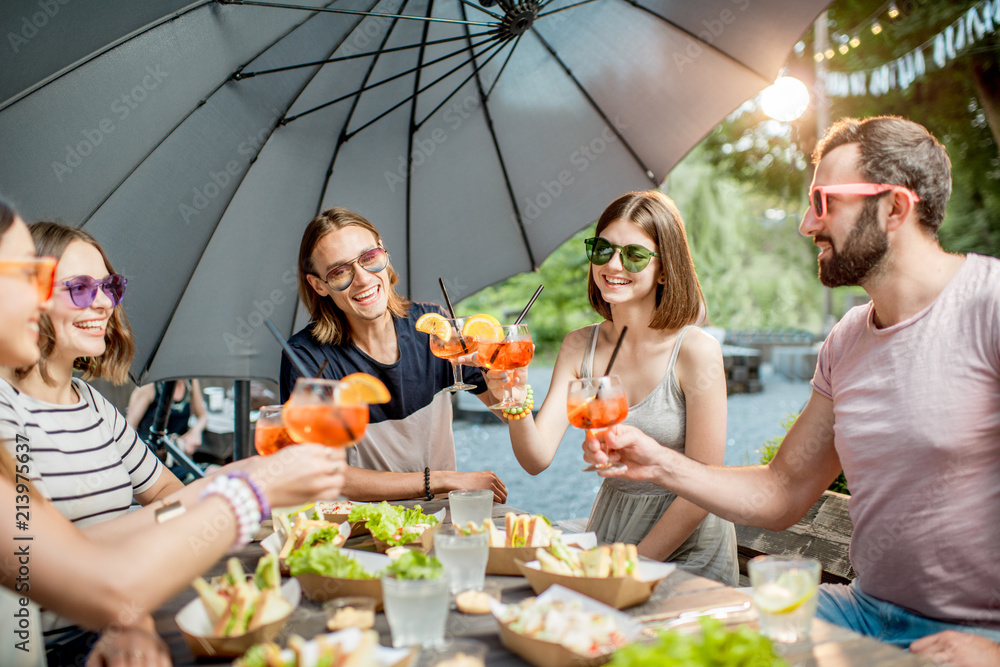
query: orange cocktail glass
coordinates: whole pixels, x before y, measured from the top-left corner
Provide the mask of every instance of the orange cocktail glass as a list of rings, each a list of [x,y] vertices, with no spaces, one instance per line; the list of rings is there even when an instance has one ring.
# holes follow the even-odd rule
[[[431,353],[437,357],[451,362],[453,373],[453,384],[444,390],[452,392],[475,389],[475,385],[465,383],[462,374],[462,364],[457,363],[456,358],[476,352],[480,344],[476,337],[462,334],[466,318],[445,318],[451,333],[446,340],[435,334],[429,336]]]
[[[599,431],[622,422],[628,414],[628,399],[617,375],[572,380],[569,384],[567,399],[567,415],[571,425],[588,431],[588,437],[599,437]],[[593,471],[625,467],[617,462],[600,465],[591,465],[582,470]]]
[[[339,396],[341,383],[336,380],[309,378],[299,378],[289,399],[283,407],[283,422],[291,438],[298,443],[311,442],[333,447],[352,447],[364,435],[369,419],[369,409],[367,403],[342,403]]]
[[[497,342],[480,340],[477,358],[483,367],[491,371],[500,371],[509,372],[529,365],[533,357],[534,345],[526,324],[516,324],[502,326],[504,334],[503,340]],[[515,400],[512,394],[514,383],[513,377],[502,387],[503,396],[500,402],[489,407],[493,409],[507,409],[525,406],[524,402]]]
[[[282,405],[269,405],[261,407],[254,429],[254,440],[255,448],[260,455],[265,456],[271,455],[284,447],[295,443],[285,429],[282,419]]]

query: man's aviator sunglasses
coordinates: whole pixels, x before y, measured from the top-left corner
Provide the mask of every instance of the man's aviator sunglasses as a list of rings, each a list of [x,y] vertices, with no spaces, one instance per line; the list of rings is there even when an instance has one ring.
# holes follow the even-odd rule
[[[74,306],[82,309],[91,306],[95,300],[99,289],[110,299],[113,308],[122,301],[126,287],[127,282],[126,278],[118,274],[112,274],[101,280],[96,280],[89,276],[78,276],[60,283],[61,285],[66,287],[68,295]]]
[[[814,186],[810,192],[810,200],[813,213],[816,219],[822,219],[826,217],[828,211],[827,196],[833,194],[850,194],[866,196],[872,196],[895,190],[899,190],[909,198],[912,204],[919,202],[920,198],[916,193],[906,187],[888,184],[862,183],[846,184],[819,186]]]
[[[385,269],[388,263],[388,254],[383,248],[377,247],[363,253],[354,259],[339,265],[332,269],[327,275],[324,282],[335,291],[345,291],[352,283],[355,276],[355,263],[369,273],[377,273]]]
[[[16,276],[21,275],[36,288],[38,299],[40,303],[48,301],[52,294],[54,282],[54,276],[57,263],[56,259],[51,256],[21,260],[0,260],[0,274]]]
[[[660,255],[638,244],[633,244],[622,246],[615,245],[600,237],[593,237],[585,240],[587,257],[591,264],[598,266],[606,265],[613,258],[615,251],[620,251],[620,258],[623,268],[631,273],[638,273],[645,269],[652,257],[660,257]]]

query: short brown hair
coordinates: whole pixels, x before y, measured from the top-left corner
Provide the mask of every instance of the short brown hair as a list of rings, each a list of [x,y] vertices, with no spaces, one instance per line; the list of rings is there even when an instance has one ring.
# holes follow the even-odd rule
[[[312,265],[312,253],[323,237],[335,231],[351,225],[360,227],[372,233],[378,244],[382,246],[382,239],[376,227],[361,215],[342,207],[333,207],[322,212],[310,221],[305,230],[301,241],[298,262],[298,286],[299,296],[309,311],[312,323],[310,335],[321,344],[338,345],[350,338],[349,325],[344,314],[334,303],[332,299],[320,296],[308,282],[307,275],[313,275],[321,278]],[[388,309],[394,317],[405,317],[411,303],[395,291],[400,278],[393,268],[390,260],[386,268],[389,278]]]
[[[122,385],[128,378],[128,372],[134,353],[134,345],[132,331],[122,305],[118,304],[112,310],[105,336],[106,350],[100,357],[82,357],[75,360],[73,369],[83,371],[84,380],[100,378]],[[79,241],[86,243],[97,249],[101,255],[108,273],[115,273],[101,245],[88,233],[82,230],[52,222],[38,222],[28,225],[39,256],[52,256],[59,259],[72,242]],[[54,329],[47,314],[42,313],[39,324],[39,346],[42,354],[37,365],[44,381],[51,382],[51,377],[47,372],[47,360],[56,345]],[[23,378],[31,368],[17,370],[17,375]]]
[[[921,197],[916,206],[919,222],[935,237],[944,218],[945,209],[952,190],[950,163],[945,147],[922,125],[898,116],[880,116],[865,119],[845,118],[835,123],[817,145],[813,155],[815,165],[832,150],[845,144],[858,143],[860,152],[859,169],[867,182],[905,186]]]
[[[674,201],[658,190],[629,192],[618,198],[605,209],[598,221],[595,234],[599,234],[614,221],[625,220],[637,226],[654,240],[659,257],[663,283],[656,286],[656,306],[649,324],[650,328],[672,330],[707,320],[707,308],[690,253],[683,221]],[[591,271],[588,275],[588,296],[593,309],[606,320],[612,320],[609,304],[603,299]]]

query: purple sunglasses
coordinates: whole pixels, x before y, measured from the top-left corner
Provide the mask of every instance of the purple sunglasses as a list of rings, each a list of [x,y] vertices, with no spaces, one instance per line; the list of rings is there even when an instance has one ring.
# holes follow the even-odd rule
[[[89,276],[79,276],[60,283],[65,286],[72,302],[78,308],[86,308],[92,305],[97,295],[98,287],[110,300],[114,308],[122,301],[127,283],[126,278],[118,274],[112,274],[99,281]]]

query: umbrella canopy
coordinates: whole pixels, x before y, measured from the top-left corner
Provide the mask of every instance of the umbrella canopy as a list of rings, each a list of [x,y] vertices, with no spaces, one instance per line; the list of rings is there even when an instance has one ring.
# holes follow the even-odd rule
[[[269,317],[288,335],[305,323],[296,294],[296,257],[302,230],[315,213],[334,204],[356,210],[379,226],[401,279],[401,291],[416,300],[439,300],[438,277],[444,278],[454,301],[517,272],[533,269],[560,243],[594,219],[616,195],[659,184],[678,160],[724,116],[773,81],[792,46],[826,4],[826,0],[525,0],[334,0],[214,2],[95,0],[39,0],[0,4],[0,24],[14,54],[0,78],[1,191],[13,200],[27,219],[55,219],[83,227],[102,242],[117,270],[130,278],[126,306],[138,343],[132,375],[141,382],[173,377],[276,378],[281,352],[262,324]]]

